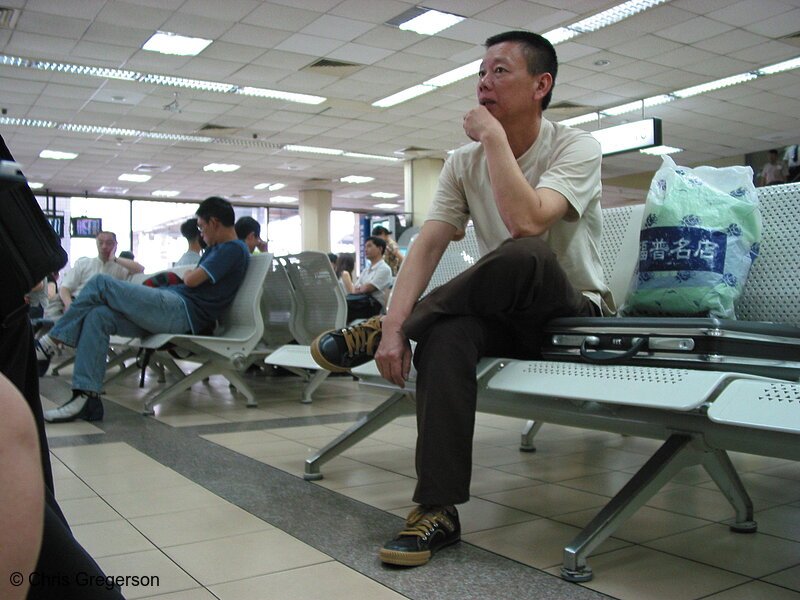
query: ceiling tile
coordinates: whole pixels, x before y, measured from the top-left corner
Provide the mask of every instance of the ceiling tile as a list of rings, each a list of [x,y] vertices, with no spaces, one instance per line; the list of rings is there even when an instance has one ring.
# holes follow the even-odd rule
[[[351,41],[369,31],[374,25],[361,21],[329,15],[324,15],[308,25],[302,28],[301,32],[309,36],[320,36],[337,40],[347,41]]]
[[[792,8],[791,4],[778,0],[743,0],[745,1],[736,2],[707,14],[709,18],[724,22],[738,27],[756,22],[788,12]]]
[[[383,23],[402,13],[409,8],[409,4],[395,0],[371,0],[367,3],[362,0],[345,0],[330,11],[331,15],[361,20],[376,24]]]
[[[654,34],[677,42],[689,44],[705,39],[711,36],[731,31],[734,26],[700,16],[697,16],[687,21],[657,31]]]
[[[697,41],[693,46],[706,50],[720,54],[727,54],[734,51],[751,47],[768,41],[768,38],[748,32],[744,30],[739,29],[734,32],[711,37]]]
[[[323,56],[337,48],[343,45],[340,40],[298,33],[294,34],[275,46],[276,49],[281,50],[314,56]]]
[[[762,35],[776,39],[800,31],[800,7],[789,11],[751,25],[745,25],[743,28],[754,33]]]
[[[681,45],[675,42],[649,34],[645,34],[633,39],[627,38],[620,38],[628,40],[622,43],[609,47],[613,52],[641,60],[642,59],[648,60],[655,56],[658,56],[681,47]]]
[[[270,29],[263,27],[258,27],[241,23],[237,23],[220,36],[220,40],[236,44],[242,44],[265,49],[270,49],[285,40],[291,35],[288,32],[275,29]]]
[[[372,64],[390,56],[392,51],[365,45],[352,43],[347,43],[326,54],[326,57],[338,60],[360,64]]]
[[[71,18],[62,16],[36,12],[29,10],[23,10],[20,15],[15,26],[15,30],[25,32],[47,35],[52,35],[69,38],[79,38],[91,23],[89,19],[83,19]]]
[[[143,11],[141,5],[118,0],[110,0],[97,15],[96,22],[115,25],[126,28],[134,22],[138,28],[154,30],[161,28],[165,21],[170,18],[172,11],[165,8],[149,8]]]
[[[235,21],[242,21],[246,16],[259,7],[262,3],[258,0],[226,0],[223,2],[208,2],[208,0],[185,0],[180,6],[181,12],[197,15],[213,19]]]
[[[323,13],[316,10],[306,10],[299,8],[270,3],[262,3],[260,6],[248,14],[241,22],[256,26],[291,31],[297,31],[310,24],[320,17]]]

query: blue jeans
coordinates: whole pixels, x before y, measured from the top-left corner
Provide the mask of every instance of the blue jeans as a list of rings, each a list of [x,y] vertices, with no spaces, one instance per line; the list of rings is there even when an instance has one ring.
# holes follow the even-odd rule
[[[50,332],[50,337],[76,348],[72,389],[102,393],[110,336],[139,337],[154,333],[185,333],[191,331],[191,327],[183,300],[180,296],[163,288],[152,288],[139,284],[117,280],[108,275],[98,274],[91,278],[71,305]]]

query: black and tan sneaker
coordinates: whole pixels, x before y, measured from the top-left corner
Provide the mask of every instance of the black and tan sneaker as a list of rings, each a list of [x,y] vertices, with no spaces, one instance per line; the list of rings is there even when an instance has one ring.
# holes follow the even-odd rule
[[[458,514],[455,507],[427,506],[417,506],[409,515],[405,527],[396,538],[388,542],[380,551],[381,562],[404,566],[418,566],[427,563],[430,559],[433,553],[460,540],[460,524]]]
[[[380,342],[381,336],[381,316],[376,316],[345,329],[331,330],[319,335],[311,344],[311,354],[315,361],[326,370],[334,372],[344,372],[372,360]]]

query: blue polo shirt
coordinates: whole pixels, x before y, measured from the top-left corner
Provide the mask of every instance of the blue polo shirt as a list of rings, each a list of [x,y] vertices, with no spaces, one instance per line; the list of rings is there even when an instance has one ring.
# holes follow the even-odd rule
[[[194,288],[181,283],[165,289],[177,294],[184,300],[193,334],[213,328],[216,322],[233,300],[244,278],[250,254],[246,245],[240,240],[232,240],[208,248],[203,254],[198,265],[208,273],[209,279]]]

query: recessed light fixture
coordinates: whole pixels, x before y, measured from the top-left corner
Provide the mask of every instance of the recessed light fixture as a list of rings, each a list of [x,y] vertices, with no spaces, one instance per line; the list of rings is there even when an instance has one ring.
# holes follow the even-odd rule
[[[44,184],[40,182],[30,182],[29,180],[28,184],[31,190],[32,189],[40,189],[44,187]]]
[[[118,178],[118,180],[123,181],[136,182],[141,183],[149,181],[152,177],[150,175],[142,174],[124,173],[126,174],[121,174]]]
[[[271,191],[277,191],[282,189],[286,187],[286,184],[280,183],[277,183],[269,185],[268,190]]]
[[[720,79],[672,92],[673,95],[681,98],[685,98],[712,91],[722,88],[752,80],[759,76],[754,72],[748,72]]]
[[[376,192],[371,194],[371,197],[379,198],[384,199],[389,199],[396,198],[400,195],[395,193]]]
[[[598,66],[607,66],[611,64],[611,61],[606,59],[601,59],[594,61],[593,65]]]
[[[344,177],[340,178],[341,183],[342,182],[356,184],[365,183],[369,182],[374,181],[374,177],[362,176],[351,175]]]
[[[283,149],[288,151],[332,155],[342,155],[345,150],[329,148],[298,145],[290,145],[292,144],[283,146]]]
[[[286,196],[276,196],[272,197],[268,200],[272,203],[292,203],[297,202],[298,199],[296,197]]]
[[[204,171],[217,172],[232,172],[238,170],[242,165],[223,163],[211,163],[204,166],[203,169]]]
[[[448,13],[435,10],[424,10],[426,11],[398,25],[401,30],[408,30],[424,35],[433,35],[464,20],[464,17]]]
[[[266,183],[260,183],[254,186],[255,191],[256,190],[261,190],[266,189],[272,184]]]
[[[383,209],[394,209],[399,207],[400,205],[399,204],[391,203],[380,203],[372,205],[376,208]]]
[[[675,147],[664,145],[659,145],[639,150],[640,153],[651,155],[660,155],[677,153],[683,151],[683,149]]]
[[[157,31],[154,35],[149,38],[142,47],[143,50],[153,51],[165,54],[185,56],[195,56],[204,50],[213,41],[208,39],[185,36],[174,33],[161,31]]]
[[[78,154],[69,152],[65,152],[53,150],[45,149],[40,152],[39,157],[42,158],[58,160],[71,160],[77,158]]]
[[[177,197],[180,193],[180,191],[172,190],[156,190],[151,193],[152,196],[157,197],[163,197],[168,198]]]

